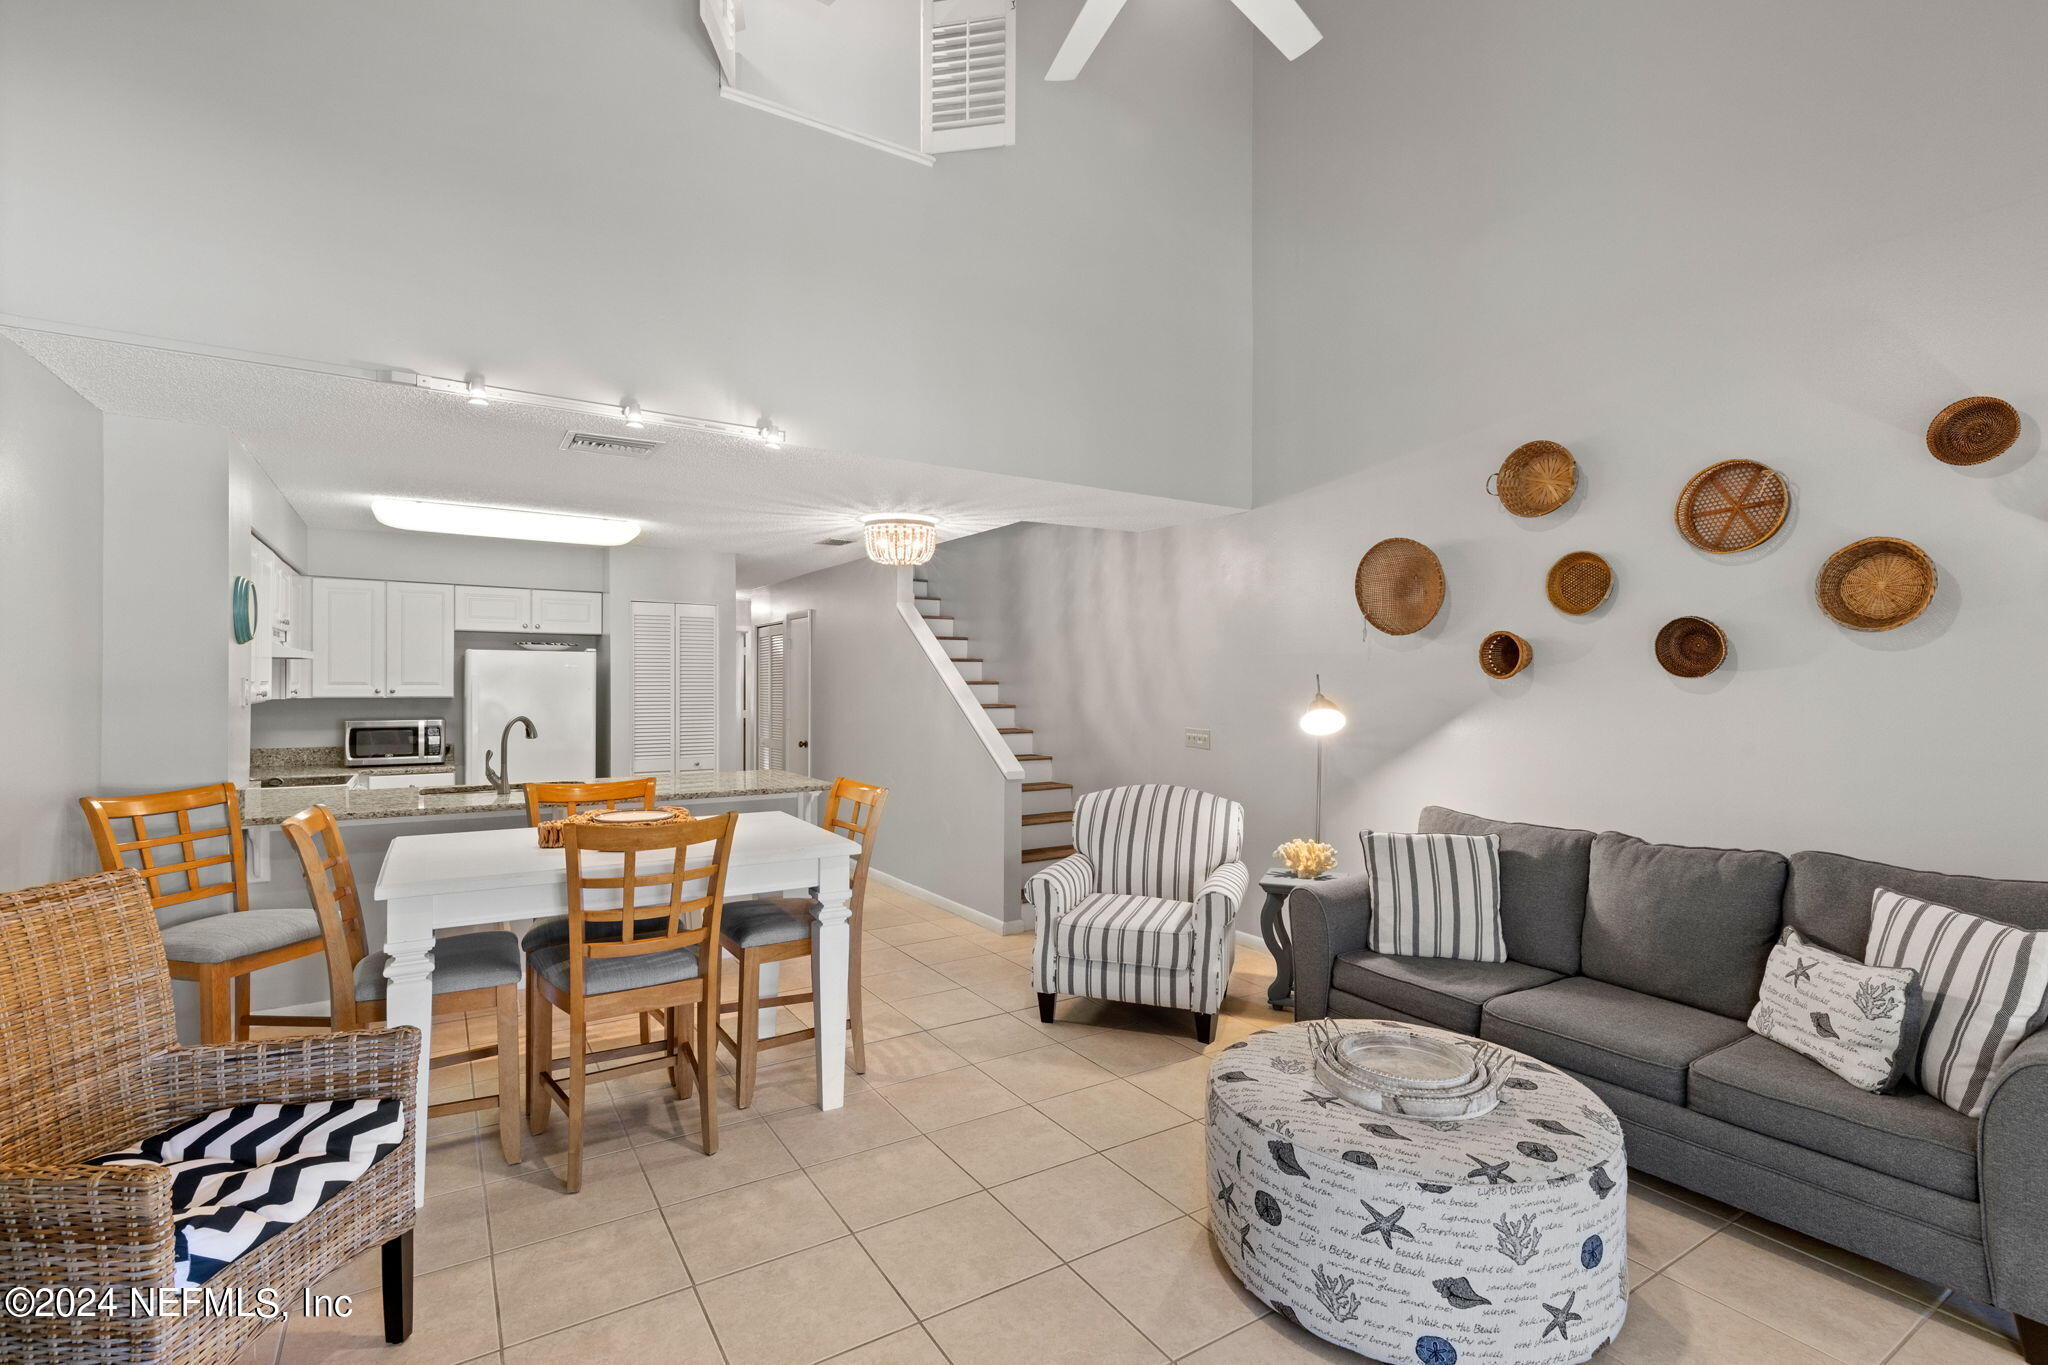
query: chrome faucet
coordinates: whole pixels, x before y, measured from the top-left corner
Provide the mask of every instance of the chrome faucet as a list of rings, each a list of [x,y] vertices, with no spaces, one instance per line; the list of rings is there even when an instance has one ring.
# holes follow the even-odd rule
[[[501,732],[500,744],[497,751],[487,750],[484,765],[484,774],[488,782],[494,785],[499,797],[510,796],[511,786],[509,778],[509,739],[512,728],[516,725],[523,727],[526,739],[537,739],[537,731],[530,718],[520,715],[508,721]],[[505,760],[503,769],[494,771],[492,761],[496,753],[503,753]]]

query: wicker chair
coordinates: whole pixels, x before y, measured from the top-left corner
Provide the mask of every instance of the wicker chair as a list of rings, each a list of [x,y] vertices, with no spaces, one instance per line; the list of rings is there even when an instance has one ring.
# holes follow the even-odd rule
[[[291,1303],[299,1292],[372,1247],[383,1246],[385,1335],[395,1343],[409,1335],[417,1121],[410,1111],[419,1061],[419,1032],[404,1028],[188,1048],[176,1044],[170,977],[143,878],[122,870],[0,895],[0,1098],[0,1286],[111,1292],[115,1302],[109,1314],[60,1318],[0,1314],[0,1359],[12,1365],[227,1365],[266,1324],[258,1318],[196,1310],[188,1315],[139,1316],[129,1312],[130,1296],[172,1291],[174,1239],[169,1176],[157,1166],[91,1166],[82,1162],[216,1109],[247,1103],[397,1097],[407,1105],[408,1130],[401,1145],[310,1216],[259,1245],[205,1283],[206,1292],[229,1299],[270,1287]]]

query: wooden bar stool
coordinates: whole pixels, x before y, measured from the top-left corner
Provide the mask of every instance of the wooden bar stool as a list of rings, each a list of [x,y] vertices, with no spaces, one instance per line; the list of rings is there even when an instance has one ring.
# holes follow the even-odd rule
[[[549,1048],[528,1046],[528,1130],[545,1132],[550,1105],[559,1105],[569,1117],[566,1191],[579,1191],[587,1083],[660,1066],[670,1067],[677,1099],[699,1093],[703,1153],[717,1152],[715,1042],[719,993],[719,933],[725,881],[737,818],[729,812],[700,820],[676,820],[654,826],[571,825],[564,832],[569,908],[567,941],[532,953],[527,958],[527,1033],[531,1041],[552,1038],[553,1010],[568,1014],[570,1039],[566,1083],[554,1077]],[[658,1055],[591,1071],[589,1063],[645,1054],[646,1045],[589,1051],[590,1024],[659,1011],[668,1033]],[[694,1044],[679,1037],[680,1011],[694,1005]],[[689,863],[684,853],[693,846],[711,845],[708,860]],[[621,855],[622,865],[613,874],[604,855]],[[606,909],[589,903],[593,891],[599,900],[620,902]]]
[[[244,845],[237,788],[224,784],[128,797],[82,798],[80,802],[104,871],[132,868],[144,876],[173,978],[196,981],[199,990],[201,1044],[221,1044],[246,1039],[250,1025],[329,1028],[327,1017],[251,1014],[249,977],[257,970],[322,952],[323,940],[315,911],[305,908],[248,909]],[[194,828],[194,815],[218,810],[202,828]]]
[[[722,1008],[722,1012],[737,1012],[737,1036],[720,1027],[719,1038],[735,1057],[737,1106],[744,1109],[752,1102],[761,1050],[797,1044],[816,1038],[815,1027],[760,1038],[761,1009],[815,1001],[813,991],[761,997],[761,965],[812,956],[812,911],[816,901],[787,898],[760,898],[737,901],[726,907],[721,946],[739,961],[739,1000]],[[886,788],[843,778],[835,780],[826,802],[823,828],[855,840],[862,848],[851,871],[848,1025],[854,1072],[865,1072],[861,969],[864,896],[877,830],[889,794]]]
[[[507,930],[493,930],[452,935],[436,942],[432,980],[435,1018],[488,1009],[496,1011],[495,1045],[421,1060],[436,1069],[497,1056],[498,1095],[429,1104],[428,1118],[497,1108],[501,1152],[508,1166],[521,1160],[518,996],[523,960],[516,938]],[[358,1029],[385,1022],[385,953],[367,953],[357,884],[337,823],[328,807],[317,804],[285,820],[281,825],[298,855],[318,916],[328,966],[330,1006],[336,1030]]]

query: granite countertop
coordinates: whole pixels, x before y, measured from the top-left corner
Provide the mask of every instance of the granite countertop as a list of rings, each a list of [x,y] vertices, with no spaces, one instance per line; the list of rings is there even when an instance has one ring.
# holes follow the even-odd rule
[[[247,827],[275,825],[317,801],[326,805],[339,821],[442,816],[453,817],[525,812],[524,788],[516,783],[508,796],[500,797],[492,787],[435,795],[423,795],[418,787],[367,789],[348,787],[248,787],[242,793],[242,822]],[[700,800],[784,796],[829,790],[830,782],[780,770],[725,770],[660,777],[657,782],[657,800],[682,805],[694,798]]]
[[[329,776],[345,779],[364,773],[379,773],[403,775],[451,775],[456,771],[452,756],[441,764],[406,766],[351,767],[346,765],[339,746],[286,748],[252,748],[250,756],[250,786],[260,786],[267,779],[298,779]]]

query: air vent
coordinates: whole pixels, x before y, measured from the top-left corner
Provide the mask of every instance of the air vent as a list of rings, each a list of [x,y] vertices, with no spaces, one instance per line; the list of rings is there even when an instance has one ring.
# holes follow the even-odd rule
[[[666,443],[660,441],[572,431],[567,433],[560,446],[561,450],[644,458]]]
[[[852,538],[828,538],[817,541],[817,545],[832,547],[842,547],[858,543]]]

